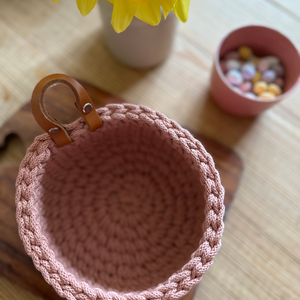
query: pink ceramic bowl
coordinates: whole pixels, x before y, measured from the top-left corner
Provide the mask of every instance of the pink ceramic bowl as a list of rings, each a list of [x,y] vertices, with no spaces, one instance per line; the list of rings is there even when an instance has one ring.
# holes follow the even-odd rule
[[[211,79],[211,93],[216,103],[225,110],[235,115],[244,116],[253,116],[262,112],[285,98],[295,89],[299,82],[300,68],[300,59],[299,52],[289,39],[277,31],[263,26],[247,26],[235,30],[231,32],[221,41],[214,58],[214,64]],[[285,68],[285,85],[283,90],[283,94],[277,97],[273,100],[250,99],[234,91],[231,86],[227,81],[222,71],[219,63],[220,59],[228,52],[236,49],[241,45],[246,45],[252,48],[257,56],[261,57],[269,55],[273,55],[278,57]]]

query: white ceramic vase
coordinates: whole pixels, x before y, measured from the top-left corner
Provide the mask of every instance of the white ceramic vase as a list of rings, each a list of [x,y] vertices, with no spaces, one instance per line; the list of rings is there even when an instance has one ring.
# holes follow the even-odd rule
[[[119,62],[136,69],[145,69],[153,67],[161,63],[167,58],[171,51],[178,21],[172,11],[165,20],[163,16],[160,24],[156,26],[152,26],[134,17],[128,28],[123,32],[118,34],[114,30],[111,24],[113,6],[108,0],[99,0],[99,4],[102,18],[105,42],[110,52]]]

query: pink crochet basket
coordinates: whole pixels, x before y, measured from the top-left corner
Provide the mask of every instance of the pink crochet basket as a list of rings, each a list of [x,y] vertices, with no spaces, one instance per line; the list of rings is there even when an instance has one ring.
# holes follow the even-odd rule
[[[21,239],[28,254],[47,282],[52,285],[59,295],[68,299],[137,300],[178,299],[187,294],[201,279],[210,266],[221,245],[224,210],[224,190],[213,161],[200,142],[179,125],[162,114],[146,107],[127,104],[112,104],[96,110],[91,100],[80,84],[69,76],[56,74],[44,78],[33,91],[32,110],[37,121],[47,133],[37,137],[21,163],[16,185],[17,220]],[[65,127],[47,113],[43,104],[43,96],[47,88],[56,83],[66,83],[73,91],[76,97],[76,105],[83,117]]]

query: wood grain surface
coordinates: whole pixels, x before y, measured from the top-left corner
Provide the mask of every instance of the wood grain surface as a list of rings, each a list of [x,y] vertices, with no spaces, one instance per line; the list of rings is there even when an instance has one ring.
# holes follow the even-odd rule
[[[40,273],[35,269],[30,257],[27,256],[18,234],[17,224],[15,218],[15,203],[14,199],[16,178],[18,171],[18,164],[16,163],[4,166],[1,163],[5,158],[0,156],[0,274],[11,281],[48,300],[61,299],[55,292],[43,279]],[[38,135],[44,133],[35,120],[32,114],[30,103],[28,102],[0,128],[0,147],[2,144],[2,149],[6,147],[10,147],[3,156],[8,156],[12,160],[16,158],[15,155],[19,149],[19,161],[24,155],[23,149],[27,149],[33,142],[34,138]],[[229,148],[211,139],[200,134],[193,135],[202,142],[208,152],[213,156],[216,166],[220,173],[222,183],[225,189],[225,203],[227,213],[230,206],[239,183],[242,170],[242,164],[238,155]],[[75,102],[74,96],[69,88],[65,85],[59,84],[47,91],[45,97],[45,107],[50,114],[64,124],[68,124],[80,117],[79,113],[74,104]],[[80,82],[89,94],[94,104],[97,108],[105,105],[109,103],[121,103],[125,101],[120,98],[116,97],[93,86],[84,82]],[[187,295],[185,300],[192,300],[195,289]],[[19,137],[19,141],[11,136]]]
[[[300,50],[300,6],[297,0],[191,0],[190,16],[188,22],[180,25],[173,52],[165,63],[152,70],[144,71],[131,70],[117,63],[111,56],[104,45],[100,15],[97,7],[89,16],[81,18],[74,1],[59,1],[55,4],[50,0],[1,0],[0,16],[0,123],[4,124],[17,110],[27,102],[36,83],[44,76],[58,72],[67,74],[94,84],[133,103],[146,105],[164,113],[184,126],[211,137],[236,150],[244,161],[244,174],[226,223],[221,250],[212,267],[206,274],[197,292],[197,299],[208,299],[287,300],[300,298],[300,165],[300,90],[257,118],[238,118],[225,113],[216,106],[209,95],[209,81],[214,52],[221,38],[231,30],[237,27],[252,24],[266,25],[279,30],[293,41]],[[4,279],[0,279],[0,299],[34,299],[30,295]],[[10,157],[2,158],[7,162]]]

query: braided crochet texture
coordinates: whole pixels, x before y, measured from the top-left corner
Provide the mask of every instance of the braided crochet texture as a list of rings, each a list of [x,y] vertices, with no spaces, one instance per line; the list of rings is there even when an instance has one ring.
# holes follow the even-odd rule
[[[28,254],[47,282],[53,286],[59,295],[68,299],[109,300],[173,300],[181,298],[199,281],[210,266],[221,245],[224,210],[224,190],[212,159],[201,144],[186,130],[165,116],[146,107],[127,104],[111,104],[97,110],[104,123],[103,128],[91,133],[82,118],[66,127],[74,143],[58,148],[48,134],[38,136],[28,150],[20,168],[16,184],[17,221],[19,226],[19,233]]]

